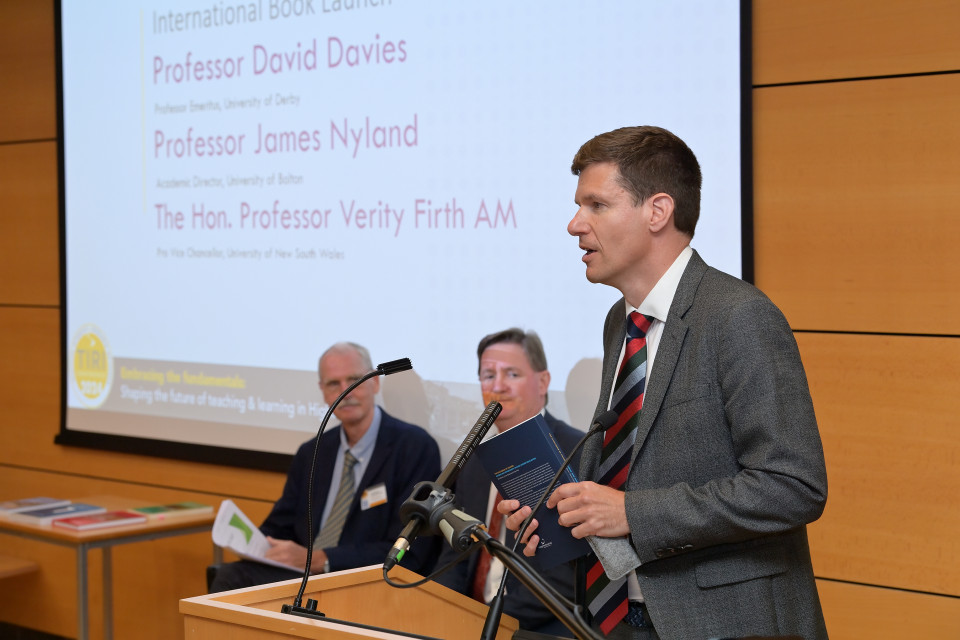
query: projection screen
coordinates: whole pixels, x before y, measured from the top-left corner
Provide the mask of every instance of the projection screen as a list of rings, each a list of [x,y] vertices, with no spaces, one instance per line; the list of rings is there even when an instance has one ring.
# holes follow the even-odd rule
[[[693,244],[710,265],[750,279],[749,126],[749,58],[748,9],[735,2],[547,2],[386,0],[110,1],[91,3],[62,0],[59,5],[63,260],[63,423],[59,443],[281,469],[298,445],[315,434],[326,408],[317,385],[317,357],[331,343],[347,340],[366,345],[376,363],[409,356],[415,370],[383,379],[380,401],[387,411],[428,428],[446,454],[453,450],[482,410],[475,349],[482,335],[512,326],[537,331],[544,343],[552,376],[548,410],[585,429],[598,396],[602,319],[619,292],[586,281],[576,238],[567,234],[576,182],[568,167],[579,145],[597,133],[626,125],[656,124],[679,134],[697,154],[704,176],[701,218]]]

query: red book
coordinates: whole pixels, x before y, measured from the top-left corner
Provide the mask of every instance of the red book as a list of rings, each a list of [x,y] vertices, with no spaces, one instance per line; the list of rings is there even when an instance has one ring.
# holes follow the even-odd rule
[[[146,516],[129,511],[117,510],[97,514],[69,517],[57,519],[52,522],[53,526],[76,530],[84,530],[107,527],[126,525],[146,522]]]

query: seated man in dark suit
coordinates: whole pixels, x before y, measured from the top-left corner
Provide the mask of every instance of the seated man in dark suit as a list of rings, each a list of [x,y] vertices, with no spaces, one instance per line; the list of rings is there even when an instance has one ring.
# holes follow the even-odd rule
[[[283,493],[260,528],[272,545],[266,557],[299,569],[301,573],[251,561],[232,562],[219,567],[208,588],[213,593],[299,577],[306,565],[307,543],[314,537],[311,573],[323,573],[382,563],[403,525],[398,510],[417,482],[436,479],[440,470],[439,449],[434,439],[423,429],[390,416],[374,403],[380,380],[374,377],[360,385],[341,402],[334,413],[342,424],[323,433],[317,455],[312,502],[314,531],[307,532],[307,494],[315,437],[301,445],[292,462]],[[319,386],[328,405],[333,402],[347,387],[374,368],[367,349],[352,343],[338,343],[329,348],[319,359]],[[405,559],[405,566],[415,571],[430,572],[440,538],[425,536],[414,541]],[[341,485],[344,495],[338,501]]]
[[[512,328],[483,337],[478,346],[479,374],[484,404],[497,400],[503,407],[494,425],[501,433],[541,412],[565,453],[572,451],[583,434],[545,411],[550,376],[542,344],[536,333]],[[437,582],[486,603],[493,599],[501,580],[504,565],[482,550],[472,554],[452,569],[437,578]],[[459,475],[454,488],[457,502],[465,512],[486,522],[491,534],[504,539],[503,527],[490,522],[495,502],[499,496],[476,457],[468,459]],[[503,612],[518,619],[521,629],[556,635],[571,636],[564,625],[524,586],[512,574],[507,580]],[[542,573],[566,598],[573,599],[575,570],[573,562]],[[437,564],[437,569],[454,560],[458,554],[445,544]]]

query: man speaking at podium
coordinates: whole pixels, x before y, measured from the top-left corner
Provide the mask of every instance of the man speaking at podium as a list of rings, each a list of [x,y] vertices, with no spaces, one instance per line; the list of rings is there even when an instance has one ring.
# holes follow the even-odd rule
[[[300,572],[250,561],[231,562],[218,568],[210,586],[211,593],[302,577],[310,535],[315,537],[310,572],[321,573],[381,563],[403,526],[399,513],[400,505],[411,493],[416,482],[435,479],[440,471],[439,449],[434,439],[423,429],[390,416],[374,403],[380,380],[375,376],[355,388],[333,411],[342,424],[323,433],[317,455],[313,509],[314,532],[307,532],[308,487],[315,437],[300,446],[289,470],[283,493],[260,528],[272,545],[266,556],[278,562],[300,568]],[[347,388],[374,368],[367,349],[355,343],[337,343],[326,350],[319,360],[319,385],[328,406]],[[424,536],[414,542],[407,556],[406,567],[426,573],[432,565],[440,538]]]
[[[541,412],[564,452],[570,453],[584,434],[554,417],[545,410],[550,376],[542,343],[535,332],[511,328],[483,337],[478,346],[478,371],[484,404],[499,401],[503,408],[495,423],[498,433],[509,429]],[[476,456],[466,462],[457,479],[454,489],[456,501],[465,512],[487,523],[490,534],[504,541],[504,531],[500,514],[493,510],[499,495]],[[482,549],[437,578],[437,582],[488,604],[499,587],[503,570],[503,564]],[[519,620],[520,628],[546,634],[572,637],[565,626],[528,590],[510,575],[506,583],[503,612]],[[574,563],[568,563],[544,572],[543,576],[568,598],[573,601],[574,577]],[[445,545],[437,564],[437,569],[454,560],[459,553]]]
[[[584,144],[573,159],[572,172],[579,177],[574,201],[579,207],[567,228],[578,240],[588,281],[616,287],[623,296],[608,312],[603,331],[604,356],[597,416],[609,408],[619,413],[619,422],[584,446],[578,482],[560,485],[547,502],[575,537],[602,538],[604,561],[588,560],[585,600],[595,627],[612,638],[694,639],[793,636],[813,640],[827,637],[813,574],[805,526],[824,511],[827,486],[823,452],[807,382],[795,339],[783,314],[755,287],[707,266],[690,244],[699,215],[701,172],[694,153],[675,135],[658,127],[629,127],[602,134]],[[500,506],[515,530],[530,509],[506,500]],[[537,540],[533,534],[523,552],[532,556]]]

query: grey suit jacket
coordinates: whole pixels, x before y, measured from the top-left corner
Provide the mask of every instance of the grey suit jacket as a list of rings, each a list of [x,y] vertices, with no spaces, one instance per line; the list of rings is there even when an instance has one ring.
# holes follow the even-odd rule
[[[826,501],[826,474],[823,453],[807,382],[793,334],[781,311],[755,287],[709,267],[695,251],[682,277],[667,318],[647,387],[629,475],[625,487],[630,541],[642,563],[636,573],[651,616],[662,640],[751,636],[798,635],[809,639],[827,637],[812,570],[805,525],[820,517]],[[606,410],[625,333],[625,307],[622,299],[612,306],[605,323],[603,375],[597,415]],[[584,447],[580,478],[594,478],[603,439],[594,436]]]

